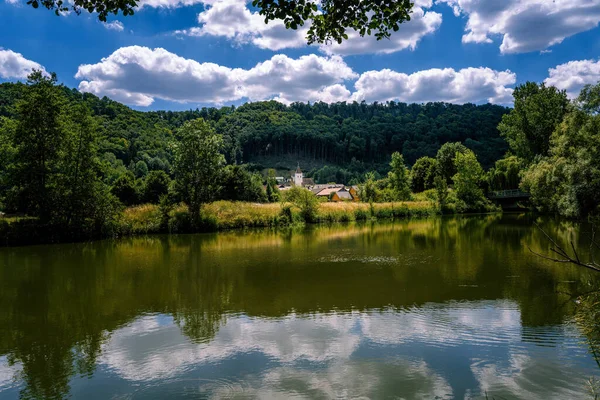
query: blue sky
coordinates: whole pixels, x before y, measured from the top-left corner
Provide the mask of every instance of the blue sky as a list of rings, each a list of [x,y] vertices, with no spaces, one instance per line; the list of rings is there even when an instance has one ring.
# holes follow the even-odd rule
[[[417,102],[437,101],[511,104],[512,89],[518,84],[530,80],[554,85],[575,96],[583,85],[600,81],[600,0],[416,0],[412,19],[388,40],[378,41],[353,35],[341,46],[306,46],[305,30],[289,31],[276,21],[266,25],[250,4],[242,0],[144,0],[135,16],[111,18],[106,25],[87,13],[58,16],[44,9],[33,9],[22,0],[0,0],[0,81],[22,80],[34,66],[57,73],[60,81],[71,87],[109,97],[139,109],[187,109],[202,106],[238,104],[248,101],[275,99],[285,102],[300,101],[394,101]]]

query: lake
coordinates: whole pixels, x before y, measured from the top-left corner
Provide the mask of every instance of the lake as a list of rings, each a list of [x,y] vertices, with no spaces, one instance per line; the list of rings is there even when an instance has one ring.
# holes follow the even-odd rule
[[[600,369],[574,319],[577,304],[574,296],[596,287],[597,277],[583,268],[542,260],[527,249],[548,253],[548,243],[528,215],[505,214],[347,225],[318,226],[280,231],[263,230],[212,234],[143,237],[85,243],[0,249],[0,397],[99,399],[163,398],[295,398],[516,399],[589,399],[600,378]],[[586,229],[564,221],[540,220],[544,229],[563,240],[572,237],[576,246],[586,247]]]

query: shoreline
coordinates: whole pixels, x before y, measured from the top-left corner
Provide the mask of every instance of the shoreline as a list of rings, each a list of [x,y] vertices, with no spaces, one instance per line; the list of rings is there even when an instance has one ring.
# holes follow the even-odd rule
[[[306,224],[315,225],[361,221],[391,220],[429,217],[441,214],[434,202],[416,201],[385,203],[373,203],[372,208],[370,204],[354,202],[320,203],[314,220],[306,221],[297,207],[289,207],[287,213],[282,212],[287,208],[278,203],[258,203],[223,201],[219,201],[203,205],[200,223],[195,226],[191,225],[189,209],[184,205],[178,205],[167,211],[161,209],[159,205],[147,204],[126,208],[118,215],[117,219],[100,234],[71,234],[55,226],[39,224],[37,220],[32,218],[0,219],[0,247],[16,247],[32,245],[86,242],[97,240],[159,234],[178,234],[211,233],[223,231],[243,230],[250,228],[281,228],[299,226]]]

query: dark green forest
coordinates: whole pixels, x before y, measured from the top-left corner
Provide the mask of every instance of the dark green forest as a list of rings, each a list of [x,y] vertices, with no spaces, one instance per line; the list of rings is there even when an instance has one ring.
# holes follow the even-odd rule
[[[173,222],[191,232],[202,226],[215,225],[202,214],[203,205],[219,200],[240,201],[255,203],[278,202],[295,204],[306,222],[319,221],[316,195],[300,186],[281,194],[275,183],[276,173],[287,174],[300,162],[307,175],[319,183],[336,182],[359,186],[361,201],[371,203],[419,200],[437,204],[437,213],[487,212],[499,209],[488,198],[491,191],[519,188],[531,195],[530,209],[579,219],[598,212],[600,201],[600,85],[585,87],[577,99],[569,100],[566,92],[530,81],[515,88],[513,109],[490,105],[430,103],[424,105],[396,103],[311,104],[295,103],[288,106],[273,101],[245,104],[239,107],[206,108],[181,112],[161,111],[139,112],[117,102],[58,85],[56,76],[34,71],[25,83],[0,84],[0,211],[28,220],[29,232],[34,232],[42,238],[60,231],[67,238],[110,236],[121,231],[124,207],[148,203],[159,206],[158,231],[165,231]],[[291,208],[281,206],[286,221],[292,220]],[[185,203],[189,214],[180,216],[177,206]],[[2,220],[7,232],[14,231]]]
[[[128,169],[141,178],[147,171],[160,170],[172,174],[173,154],[170,145],[175,131],[187,121],[202,118],[209,122],[224,139],[224,152],[228,164],[248,164],[249,169],[257,171],[269,168],[280,170],[292,170],[300,162],[308,175],[323,183],[333,181],[345,183],[363,178],[365,171],[376,170],[382,177],[388,172],[391,153],[400,152],[409,166],[422,156],[435,157],[440,146],[447,142],[460,142],[474,151],[483,167],[487,169],[503,156],[509,146],[500,136],[497,126],[509,109],[494,105],[430,103],[422,105],[390,102],[369,104],[363,103],[312,104],[294,103],[288,106],[274,101],[250,103],[237,107],[207,108],[185,111],[137,111],[115,101],[59,85],[70,109],[82,104],[90,109],[99,126],[101,139],[99,149],[102,158],[113,166],[112,182]],[[16,118],[15,104],[24,96],[27,85],[20,83],[2,83],[0,87],[0,117]]]

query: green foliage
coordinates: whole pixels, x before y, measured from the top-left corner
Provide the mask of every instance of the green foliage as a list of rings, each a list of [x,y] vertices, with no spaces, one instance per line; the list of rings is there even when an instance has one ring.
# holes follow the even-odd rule
[[[136,0],[75,0],[71,2],[66,2],[62,0],[28,0],[26,3],[36,9],[41,6],[53,11],[57,16],[72,11],[79,15],[83,11],[87,11],[91,13],[97,14],[99,21],[106,22],[108,14],[118,14],[120,11],[124,16],[133,15],[138,3]]]
[[[179,141],[175,153],[175,174],[177,179],[178,189],[182,199],[188,205],[193,221],[199,221],[200,209],[203,204],[215,199],[220,188],[219,180],[220,174],[220,169],[225,162],[225,158],[221,153],[223,142],[222,136],[215,133],[214,129],[203,119],[198,119],[186,122],[178,132]]]
[[[600,84],[592,85],[587,83],[581,91],[579,96],[577,100],[577,103],[583,111],[589,114],[596,114],[600,113]]]
[[[110,194],[108,186],[102,181],[103,165],[98,156],[100,136],[97,122],[92,116],[88,107],[81,102],[67,107],[68,100],[56,82],[56,75],[46,76],[38,70],[28,76],[28,84],[22,88],[23,92],[15,107],[15,123],[3,118],[0,139],[0,153],[6,168],[0,176],[1,184],[7,189],[4,200],[7,209],[23,213],[35,218],[33,223],[38,231],[56,231],[50,236],[66,238],[78,237],[83,238],[96,237],[112,229],[118,208],[116,199]]]
[[[361,36],[374,34],[378,40],[390,37],[391,31],[398,31],[401,23],[409,21],[413,4],[408,0],[370,0],[366,1],[354,0],[348,0],[341,2],[332,0],[312,1],[283,1],[253,0],[252,5],[259,8],[259,13],[265,17],[265,23],[274,20],[282,20],[287,28],[295,30],[307,23],[309,27],[307,38],[308,44],[329,42],[333,40],[339,43],[348,38],[346,30],[350,29],[358,32]]]
[[[167,174],[164,171],[161,170],[157,171],[151,171],[146,177],[144,181],[143,192],[143,198],[145,202],[153,203],[155,204],[159,202],[162,196],[167,195],[169,191],[169,187],[171,183],[171,180]]]
[[[520,180],[520,173],[523,167],[521,160],[514,156],[509,156],[497,161],[494,168],[491,169],[487,172],[489,185],[492,190],[507,190],[519,188]]]
[[[135,164],[135,174],[137,178],[144,178],[148,173],[148,167],[146,163],[142,159]]]
[[[237,165],[229,165],[223,169],[221,179],[221,188],[219,198],[223,200],[259,202],[267,202],[267,195],[263,187],[261,174],[255,173],[250,173],[245,167]]]
[[[438,171],[438,164],[436,159],[429,157],[423,157],[418,159],[411,169],[411,188],[414,193],[419,193],[434,187],[434,180]]]
[[[301,187],[295,186],[283,193],[283,201],[286,202],[291,203],[300,209],[300,214],[305,222],[317,222],[317,214],[319,207],[319,202],[316,196],[311,191]]]
[[[16,151],[13,145],[14,141],[14,137],[16,130],[16,121],[5,117],[0,117],[0,194],[5,193],[11,189],[10,178],[11,174],[11,170],[14,166]],[[6,209],[6,204],[2,204],[5,202],[4,196],[0,196],[0,210]]]
[[[368,172],[365,176],[365,180],[364,184],[360,186],[360,190],[359,197],[363,202],[372,203],[376,201],[378,196],[378,191],[376,187],[375,178],[375,174],[372,172]]]
[[[269,169],[267,178],[266,191],[267,201],[274,203],[281,201],[281,195],[277,185],[276,178],[275,170]]]
[[[13,146],[16,150],[14,169],[11,172],[11,183],[14,189],[13,194],[18,197],[14,203],[18,205],[18,211],[38,217],[44,222],[49,222],[51,218],[51,211],[58,206],[58,197],[59,191],[58,184],[60,164],[64,154],[66,135],[62,112],[65,101],[56,85],[56,75],[47,77],[39,71],[34,71],[28,78],[26,91],[22,100],[18,102],[16,107],[18,119],[13,140]]]
[[[388,176],[389,176],[390,187],[394,192],[397,200],[409,200],[411,196],[410,187],[410,179],[409,172],[406,166],[405,166],[403,157],[400,153],[396,152],[392,154],[392,158],[390,164],[391,170]]]
[[[136,187],[135,178],[131,172],[127,172],[116,179],[111,188],[111,193],[118,198],[120,202],[127,206],[136,204],[138,203],[139,195],[138,191]]]
[[[445,178],[440,174],[436,174],[434,180],[434,184],[437,197],[437,202],[439,208],[443,213],[446,208],[447,204],[448,192],[448,186]]]
[[[532,82],[528,82],[514,89],[514,109],[508,114],[503,116],[502,121],[498,127],[502,135],[508,143],[512,152],[518,157],[529,163],[537,156],[547,156],[550,146],[550,138],[555,129],[562,121],[568,109],[569,102],[565,91],[560,91],[554,87],[546,87],[543,83],[539,85]]]
[[[436,157],[441,175],[446,179],[447,183],[452,182],[452,177],[456,174],[457,170],[455,162],[457,153],[464,154],[468,149],[464,145],[459,142],[455,142],[453,143],[444,143],[438,151]]]
[[[472,151],[468,150],[464,153],[456,152],[455,164],[458,172],[453,176],[454,187],[458,201],[457,208],[458,212],[473,211],[485,211],[489,205],[489,201],[486,198],[480,185],[484,177],[484,172],[475,155]]]
[[[550,156],[542,158],[530,166],[523,174],[522,188],[530,192],[532,197],[532,201],[540,211],[557,213],[569,217],[583,217],[598,210],[600,203],[600,158],[600,116],[587,114],[579,110],[573,110],[565,118],[563,122],[554,133],[551,141]]]
[[[360,182],[366,171],[372,170],[384,176],[389,170],[389,158],[394,151],[401,152],[408,166],[423,156],[434,156],[442,144],[449,141],[464,143],[475,152],[484,167],[488,168],[506,152],[507,146],[496,128],[507,108],[491,105],[430,103],[423,105],[391,102],[382,104],[350,103],[294,103],[288,106],[272,101],[245,104],[239,107],[205,108],[178,112],[168,111],[138,112],[112,100],[58,86],[59,90],[70,104],[85,103],[97,121],[101,138],[99,149],[102,159],[111,165],[105,173],[110,184],[129,167],[135,173],[135,166],[140,161],[145,162],[149,170],[163,170],[173,178],[174,132],[187,121],[203,117],[223,138],[223,152],[229,164],[247,164],[250,171],[273,167],[285,170],[295,169],[298,159],[305,168],[308,176],[321,183],[333,181],[343,183]],[[17,118],[14,104],[24,96],[26,84],[2,83],[0,87],[0,115],[13,119]]]

